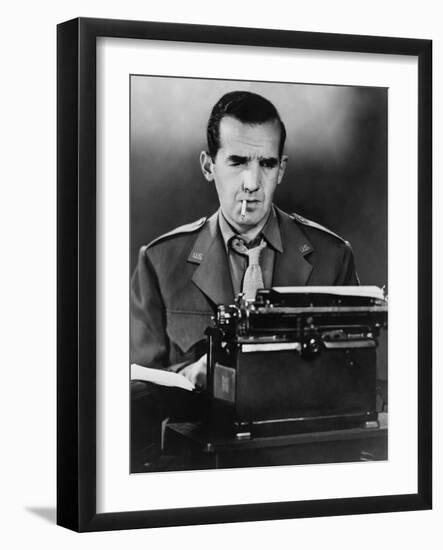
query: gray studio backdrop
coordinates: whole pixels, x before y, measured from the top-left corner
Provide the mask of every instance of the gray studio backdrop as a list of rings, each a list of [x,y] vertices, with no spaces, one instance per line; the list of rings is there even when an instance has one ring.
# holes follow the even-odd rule
[[[206,125],[212,107],[225,92],[236,90],[249,90],[263,95],[275,105],[287,128],[286,153],[289,159],[285,176],[275,195],[275,203],[286,212],[296,212],[326,226],[352,243],[361,284],[387,286],[387,88],[359,87],[196,79],[134,75],[130,79],[131,91],[130,163],[131,177],[131,272],[135,267],[140,246],[177,226],[213,213],[218,207],[215,187],[204,180],[199,164],[199,152],[206,147]],[[380,376],[386,377],[386,343],[383,337],[380,361]]]

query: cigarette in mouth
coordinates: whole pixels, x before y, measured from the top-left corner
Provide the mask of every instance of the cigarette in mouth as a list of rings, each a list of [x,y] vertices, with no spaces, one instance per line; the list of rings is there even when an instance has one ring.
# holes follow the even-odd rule
[[[245,200],[242,201],[241,211],[241,215],[242,219],[244,219],[246,215],[246,209],[247,201]]]

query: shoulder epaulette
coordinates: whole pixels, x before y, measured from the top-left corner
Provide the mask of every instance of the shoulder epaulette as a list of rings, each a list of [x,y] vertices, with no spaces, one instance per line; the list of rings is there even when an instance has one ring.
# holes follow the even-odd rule
[[[335,237],[349,246],[350,243],[334,232],[318,223],[308,219],[296,213],[291,213],[290,216],[295,220],[302,224],[325,232]]]
[[[199,229],[203,226],[207,219],[205,216],[195,221],[178,227],[156,238],[149,243],[146,247],[147,249],[158,242],[175,235],[189,233],[191,233]]]

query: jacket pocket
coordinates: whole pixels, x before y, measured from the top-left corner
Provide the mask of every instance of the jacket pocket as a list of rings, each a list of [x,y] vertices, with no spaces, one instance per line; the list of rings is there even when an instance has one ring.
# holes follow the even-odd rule
[[[212,324],[211,319],[211,313],[207,312],[194,312],[171,310],[167,310],[167,325],[166,330],[169,338],[173,342],[186,354],[192,346],[207,338],[204,333],[206,328]]]

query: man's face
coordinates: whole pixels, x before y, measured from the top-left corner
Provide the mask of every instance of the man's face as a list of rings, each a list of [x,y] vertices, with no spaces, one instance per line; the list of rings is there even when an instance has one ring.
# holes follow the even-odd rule
[[[214,181],[223,214],[229,223],[242,234],[254,232],[254,229],[261,230],[266,221],[271,209],[273,197],[276,187],[282,179],[286,164],[287,157],[279,158],[280,126],[278,121],[271,121],[261,124],[252,125],[243,123],[232,117],[224,117],[220,123],[220,146],[214,161],[209,156],[206,152],[202,152],[201,159],[202,169],[207,181]],[[241,214],[243,200],[247,200],[246,211],[244,218]]]

